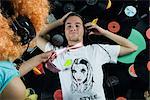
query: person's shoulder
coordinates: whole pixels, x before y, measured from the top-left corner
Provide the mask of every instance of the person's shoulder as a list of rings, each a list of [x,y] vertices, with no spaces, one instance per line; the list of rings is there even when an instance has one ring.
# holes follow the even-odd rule
[[[103,46],[105,44],[88,44],[90,45],[86,45],[85,47],[92,48],[99,46]]]
[[[90,45],[86,45],[85,48],[88,49],[92,49],[97,48],[98,44],[88,44]]]
[[[10,61],[0,61],[0,66],[1,66],[5,67],[3,66],[7,67],[5,66],[10,67],[15,66],[15,63],[14,63]]]
[[[110,46],[109,44],[92,44],[85,46],[86,49],[93,50],[98,50],[104,48],[106,48]]]
[[[58,46],[60,47],[56,46],[53,45],[49,42],[48,41],[45,47],[45,52],[48,51],[53,50],[57,50],[65,48],[64,46]]]

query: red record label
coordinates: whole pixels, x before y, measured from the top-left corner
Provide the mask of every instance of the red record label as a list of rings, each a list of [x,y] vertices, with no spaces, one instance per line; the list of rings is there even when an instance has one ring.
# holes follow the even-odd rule
[[[116,33],[120,31],[120,24],[119,23],[115,21],[110,21],[112,22],[109,22],[108,26],[108,30],[114,33]]]

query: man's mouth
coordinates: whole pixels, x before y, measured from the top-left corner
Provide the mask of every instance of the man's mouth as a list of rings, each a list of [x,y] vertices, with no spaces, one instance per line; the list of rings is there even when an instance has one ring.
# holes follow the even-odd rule
[[[79,34],[76,32],[70,32],[70,34]]]

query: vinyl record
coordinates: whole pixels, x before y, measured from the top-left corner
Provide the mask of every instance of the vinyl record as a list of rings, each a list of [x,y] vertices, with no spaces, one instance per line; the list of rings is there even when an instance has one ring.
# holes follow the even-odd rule
[[[147,51],[146,49],[142,51],[136,58],[134,64],[134,68],[136,73],[138,77],[143,79],[144,81],[148,81],[149,79],[149,71],[147,67],[148,61],[149,60],[148,56],[149,58],[148,53],[148,49]]]
[[[66,3],[63,8],[64,13],[70,12],[71,11],[75,11],[75,5],[72,3]]]
[[[144,37],[145,35],[145,33],[148,27],[148,24],[146,23],[142,20],[141,21],[137,21],[139,22],[135,25],[135,29],[142,33]]]
[[[129,22],[127,21],[122,22],[121,20],[115,19],[111,19],[107,21],[107,28],[106,29],[112,32],[117,34],[126,38],[128,38],[131,32],[132,28]]]
[[[86,0],[87,4],[90,5],[95,5],[97,2],[97,0]]]
[[[99,20],[97,24],[101,27],[112,32],[121,36],[127,38],[130,36],[132,28],[129,23],[130,22],[126,21],[123,23],[119,20],[118,19],[110,18],[104,17],[106,18],[101,19],[100,17]],[[115,42],[103,36],[90,35],[89,37],[88,35],[88,38],[91,42],[92,40],[92,43],[98,43],[111,44],[115,44]]]
[[[134,64],[132,64],[128,69],[129,75],[133,77],[138,77],[136,73],[134,68]]]
[[[148,28],[146,32],[146,36],[150,41],[150,28]]]
[[[53,96],[54,98],[54,100],[63,100],[62,95],[62,91],[63,90],[59,89],[55,91]]]
[[[147,68],[150,73],[150,59],[147,64]]]
[[[125,3],[127,2],[123,3],[123,5],[120,11],[117,15],[116,17],[120,22],[125,24],[126,25],[128,25],[133,26],[137,24],[140,18],[140,16],[138,14],[138,10],[136,6],[138,5],[135,3],[128,3],[130,2]],[[126,24],[127,22],[129,24]]]
[[[137,2],[133,1],[129,2],[124,1],[123,3],[122,1],[122,7],[120,4],[121,8],[121,9],[119,13],[117,14],[119,15],[124,14],[125,16],[132,17],[136,16],[137,12],[138,14],[138,8],[137,10],[138,6]]]
[[[106,9],[107,12],[109,16],[111,16],[115,17],[119,15],[123,12],[124,4],[124,2],[119,2],[116,0],[107,0],[107,4],[106,7],[107,11]],[[109,8],[110,9],[108,9],[108,8]]]

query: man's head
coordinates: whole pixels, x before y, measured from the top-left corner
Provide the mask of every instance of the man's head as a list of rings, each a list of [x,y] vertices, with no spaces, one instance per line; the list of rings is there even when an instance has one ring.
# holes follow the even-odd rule
[[[75,45],[76,43],[83,42],[84,30],[84,24],[83,20],[81,16],[75,13],[72,13],[68,15],[64,22],[65,26],[65,35],[68,42],[68,45]]]

